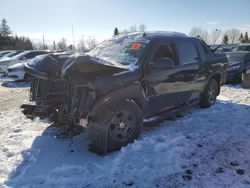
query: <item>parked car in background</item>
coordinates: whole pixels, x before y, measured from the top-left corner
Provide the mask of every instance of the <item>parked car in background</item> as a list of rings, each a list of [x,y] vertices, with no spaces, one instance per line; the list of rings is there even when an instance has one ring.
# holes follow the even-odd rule
[[[0,54],[0,58],[7,54],[12,52],[12,50],[4,50],[6,51],[1,51]]]
[[[215,52],[216,53],[223,53],[232,51],[232,49],[224,47],[220,47],[216,49]]]
[[[30,51],[26,51],[21,53],[17,55],[12,57],[12,58],[0,60],[0,72],[5,73],[7,76],[7,70],[9,66],[19,63],[22,63],[39,55],[46,54],[49,52],[47,51],[31,50]]]
[[[20,80],[27,80],[27,78],[25,76],[24,68],[25,64],[29,63],[29,62],[33,60],[31,59],[29,60],[28,60],[12,65],[8,67],[7,72],[7,76],[13,78]]]
[[[210,45],[210,48],[216,53],[222,53],[229,52],[236,48],[237,48],[237,44],[219,44],[217,45]]]
[[[21,50],[13,50],[13,51],[8,53],[0,58],[0,60],[7,59],[15,56],[25,51]]]
[[[33,59],[29,59],[29,60],[24,61],[13,65],[8,67],[7,74],[8,77],[15,78],[19,80],[28,80],[28,78],[24,71],[24,68],[26,64],[30,63]],[[73,52],[71,51],[66,52],[54,53],[53,54],[53,58],[57,58],[56,59],[61,62],[65,62],[73,56]]]
[[[235,51],[245,51],[250,52],[250,43],[241,43],[243,44],[239,44],[234,50]]]
[[[246,73],[246,71],[250,65],[250,52],[244,51],[234,51],[232,52],[227,52],[226,55],[228,59],[228,70],[227,79],[227,83],[238,83],[242,81],[242,74]]]
[[[22,105],[23,113],[29,118],[33,119],[37,117],[50,119],[55,123],[65,123],[70,126],[78,125],[87,126],[87,131],[92,141],[92,145],[98,153],[104,153],[118,149],[131,142],[139,136],[142,129],[143,119],[152,119],[173,111],[190,104],[199,103],[201,107],[208,107],[214,104],[220,92],[220,86],[225,82],[227,70],[227,59],[225,54],[214,54],[201,39],[189,37],[182,33],[170,32],[148,32],[144,33],[132,33],[105,41],[88,53],[73,57],[64,63],[58,60],[51,55],[38,56],[30,63],[25,66],[25,72],[30,75],[31,85],[29,99],[35,103]]]

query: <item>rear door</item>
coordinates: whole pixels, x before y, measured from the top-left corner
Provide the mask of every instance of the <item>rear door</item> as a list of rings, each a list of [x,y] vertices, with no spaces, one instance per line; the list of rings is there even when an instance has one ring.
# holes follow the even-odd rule
[[[190,38],[186,38],[188,39],[182,39],[177,41],[176,44],[178,53],[179,61],[179,65],[178,65],[181,72],[180,73],[183,77],[183,86],[185,89],[185,102],[188,102],[199,97],[204,89],[205,84],[206,80],[206,75],[204,71],[204,67],[202,63],[201,62],[201,58],[196,45],[195,44]]]

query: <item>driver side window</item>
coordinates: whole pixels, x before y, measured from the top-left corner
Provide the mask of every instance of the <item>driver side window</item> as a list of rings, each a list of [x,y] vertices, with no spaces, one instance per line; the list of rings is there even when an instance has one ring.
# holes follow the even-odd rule
[[[165,44],[160,46],[159,46],[155,53],[153,57],[153,61],[156,63],[159,62],[159,59],[166,58],[172,59],[173,60],[175,64],[177,64],[176,57],[176,53],[172,45],[170,44]]]

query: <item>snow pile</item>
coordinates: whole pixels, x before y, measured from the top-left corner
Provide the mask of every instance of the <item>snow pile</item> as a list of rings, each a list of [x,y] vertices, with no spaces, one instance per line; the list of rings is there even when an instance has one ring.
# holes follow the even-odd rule
[[[132,144],[106,156],[99,156],[88,151],[89,141],[85,133],[75,136],[71,139],[61,137],[56,128],[40,121],[32,122],[24,118],[15,105],[24,101],[27,91],[23,89],[16,89],[15,92],[23,91],[11,108],[1,109],[1,125],[0,139],[2,140],[0,154],[0,186],[23,187],[137,187],[250,187],[250,91],[230,86],[224,86],[217,102],[213,107],[206,109],[193,108],[184,113],[184,116],[173,121],[166,121],[157,126],[144,131],[139,139]],[[9,100],[0,94],[0,103]]]

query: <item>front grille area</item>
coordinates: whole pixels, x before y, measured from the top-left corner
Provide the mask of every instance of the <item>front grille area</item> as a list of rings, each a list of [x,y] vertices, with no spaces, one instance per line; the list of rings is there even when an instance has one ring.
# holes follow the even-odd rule
[[[68,91],[67,84],[64,80],[45,80],[36,78],[32,78],[31,81],[30,95],[30,99],[31,101],[42,102],[48,104],[52,104],[63,103],[65,102],[68,95]]]

